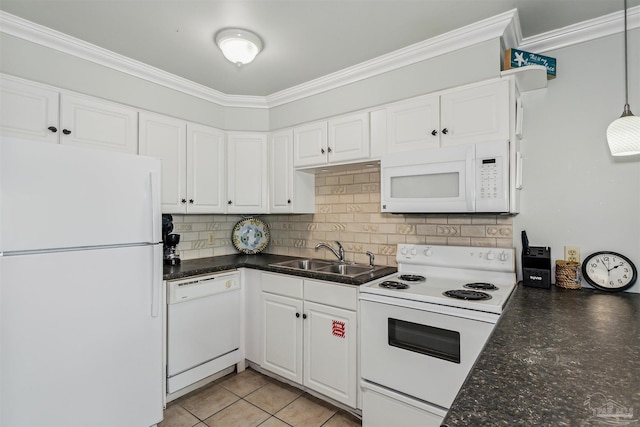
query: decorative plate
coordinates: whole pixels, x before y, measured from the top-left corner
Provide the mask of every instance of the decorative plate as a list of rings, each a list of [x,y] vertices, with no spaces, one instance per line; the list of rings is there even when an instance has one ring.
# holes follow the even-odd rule
[[[232,241],[235,248],[239,251],[245,254],[254,254],[262,252],[268,245],[270,238],[270,232],[267,224],[259,219],[250,217],[240,220],[234,227],[232,233]]]

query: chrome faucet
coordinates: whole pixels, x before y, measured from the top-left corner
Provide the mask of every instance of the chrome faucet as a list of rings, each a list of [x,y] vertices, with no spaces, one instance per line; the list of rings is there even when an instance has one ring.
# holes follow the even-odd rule
[[[324,247],[328,249],[338,258],[339,262],[344,263],[345,261],[345,254],[343,246],[337,241],[335,241],[338,247],[338,251],[337,251],[329,244],[325,242],[321,242],[316,245],[315,248],[316,250],[322,247]]]
[[[372,252],[368,251],[367,250],[366,255],[370,256],[369,257],[369,266],[372,268],[374,268],[374,264],[375,256]]]

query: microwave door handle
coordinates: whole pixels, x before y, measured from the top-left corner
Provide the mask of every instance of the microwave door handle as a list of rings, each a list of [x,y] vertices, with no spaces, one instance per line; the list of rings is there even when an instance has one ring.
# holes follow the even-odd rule
[[[467,153],[465,165],[466,171],[466,208],[468,212],[475,212],[476,208],[475,206],[476,202],[476,191],[475,184],[476,180],[475,173],[475,155],[474,150],[469,150]]]

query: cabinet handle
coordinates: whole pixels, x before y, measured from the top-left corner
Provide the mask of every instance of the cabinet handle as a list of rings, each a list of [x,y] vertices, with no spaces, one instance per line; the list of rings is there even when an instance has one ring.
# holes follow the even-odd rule
[[[56,133],[57,132],[57,128],[54,126],[50,126],[49,128],[48,126],[48,130],[52,132],[52,133]]]
[[[300,317],[300,313],[296,313],[296,318],[299,318]]]
[[[437,130],[433,129],[435,130],[432,130],[431,135],[436,136],[438,134]]]
[[[321,154],[325,154],[325,152],[324,148],[321,148]]]
[[[186,202],[186,199],[181,199],[181,203],[184,204],[186,204],[187,200]]]
[[[305,314],[303,314],[303,319],[306,319],[307,317],[307,315]]]
[[[63,129],[63,134],[67,135],[71,134],[71,131],[67,129]]]
[[[192,204],[194,203],[194,199],[189,199],[189,203]]]
[[[291,200],[289,198],[287,201],[287,204],[291,204]]]
[[[232,202],[230,199],[228,202],[228,205],[231,205],[232,203]]]
[[[442,131],[442,133],[446,135],[449,132],[447,128],[444,128]]]
[[[329,146],[327,150],[329,154],[330,152],[331,154],[332,150]]]

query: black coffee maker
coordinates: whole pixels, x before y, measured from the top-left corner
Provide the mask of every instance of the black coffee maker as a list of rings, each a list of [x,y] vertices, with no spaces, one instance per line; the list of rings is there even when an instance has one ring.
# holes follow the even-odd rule
[[[180,264],[180,260],[177,248],[180,240],[180,234],[170,234],[173,230],[173,219],[171,214],[162,214],[162,230],[163,242],[164,264],[169,265],[176,265]]]

